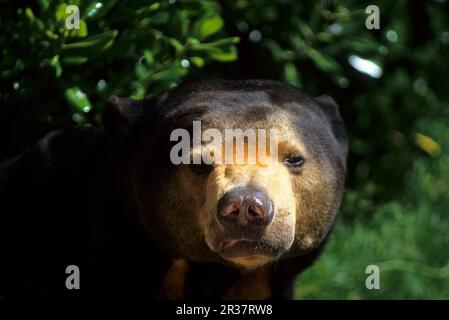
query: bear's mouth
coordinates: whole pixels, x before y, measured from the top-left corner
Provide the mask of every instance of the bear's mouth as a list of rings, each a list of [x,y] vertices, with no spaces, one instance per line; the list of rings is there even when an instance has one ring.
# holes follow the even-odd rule
[[[241,258],[248,258],[265,257],[270,258],[276,256],[271,249],[266,247],[262,242],[253,240],[241,239],[229,239],[222,242],[219,252],[222,257],[226,259]]]

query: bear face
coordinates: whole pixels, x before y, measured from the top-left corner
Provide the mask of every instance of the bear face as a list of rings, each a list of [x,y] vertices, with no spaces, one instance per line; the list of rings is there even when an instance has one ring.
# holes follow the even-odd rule
[[[142,221],[155,241],[173,256],[195,261],[217,261],[244,269],[252,269],[283,258],[305,254],[316,248],[327,235],[334,221],[342,196],[346,170],[347,140],[337,106],[334,101],[326,96],[312,99],[293,87],[278,82],[277,81],[218,81],[183,86],[155,99],[140,101],[112,98],[105,112],[105,128],[114,128],[136,140],[137,159],[132,167],[137,168],[130,175],[130,193]],[[268,143],[266,149],[273,153],[263,161],[250,161],[253,156],[248,138],[241,140],[243,163],[237,163],[237,147],[231,146],[231,161],[223,161],[227,145],[222,141],[211,145],[208,140],[194,146],[194,123],[200,123],[202,133],[212,130],[226,136],[226,129],[240,129],[243,133],[253,131],[258,142],[261,137],[258,130],[276,130],[276,139]],[[173,132],[180,129],[188,133],[188,159],[201,158],[200,163],[174,164],[170,156],[178,141],[172,137]],[[205,164],[205,157],[222,153],[218,160]],[[235,136],[230,140],[236,142]]]

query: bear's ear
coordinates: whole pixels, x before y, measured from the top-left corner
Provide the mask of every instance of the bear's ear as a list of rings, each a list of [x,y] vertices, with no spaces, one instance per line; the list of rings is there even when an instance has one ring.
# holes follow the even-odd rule
[[[348,146],[348,140],[344,124],[339,112],[339,107],[333,98],[327,95],[320,95],[322,96],[315,97],[314,100],[320,107],[328,119],[331,125],[332,130],[335,136],[339,142],[346,157]]]
[[[108,100],[105,106],[102,119],[102,124],[106,131],[125,134],[128,132],[129,128],[141,121],[144,117],[143,100],[135,100],[128,98],[123,98],[115,96],[111,96]]]

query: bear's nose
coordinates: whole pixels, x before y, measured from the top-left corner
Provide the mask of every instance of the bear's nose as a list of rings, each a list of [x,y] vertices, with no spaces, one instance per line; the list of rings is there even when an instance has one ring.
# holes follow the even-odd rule
[[[246,187],[237,187],[225,193],[218,202],[217,209],[217,217],[224,225],[231,225],[244,227],[249,226],[257,226],[262,228],[267,226],[272,221],[273,215],[273,203],[264,191],[258,188]]]

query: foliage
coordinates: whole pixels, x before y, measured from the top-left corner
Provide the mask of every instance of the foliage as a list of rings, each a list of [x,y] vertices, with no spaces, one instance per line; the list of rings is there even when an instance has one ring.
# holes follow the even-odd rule
[[[80,6],[82,22],[78,31],[64,29],[65,5],[62,1],[40,0],[28,5],[3,5],[0,23],[0,46],[2,53],[0,64],[0,138],[2,157],[19,152],[49,129],[98,123],[103,103],[110,94],[139,97],[158,94],[185,79],[220,77],[229,78],[267,78],[278,79],[295,85],[312,95],[326,93],[334,97],[346,122],[350,141],[347,190],[340,215],[326,251],[316,265],[298,278],[296,298],[449,298],[449,228],[447,216],[449,209],[449,91],[447,87],[449,40],[449,4],[437,1],[417,2],[378,0],[381,17],[379,30],[367,30],[365,24],[367,4],[360,1],[234,0],[106,1],[102,2],[66,1]],[[381,269],[381,290],[366,290],[365,285],[365,267],[376,263]]]
[[[18,129],[23,126],[31,127],[30,136],[55,128],[94,123],[98,124],[101,111],[106,99],[112,94],[141,98],[146,95],[154,95],[168,89],[181,81],[192,68],[202,69],[209,61],[234,61],[237,57],[235,44],[239,41],[237,37],[225,37],[221,31],[223,22],[217,1],[123,1],[111,0],[103,2],[80,1],[58,1],[40,0],[24,6],[17,4],[2,6],[0,45],[2,49],[2,58],[0,62],[0,78],[2,90],[0,101],[4,109],[3,119],[14,118],[21,122],[8,127],[18,139],[27,134]],[[66,11],[68,4],[78,5],[81,19],[79,29],[66,29],[66,20],[71,18],[72,11]],[[26,142],[31,137],[23,137]]]
[[[374,202],[367,190],[348,190],[346,201],[328,247],[318,262],[297,279],[296,298],[301,299],[418,299],[448,299],[449,277],[449,255],[446,250],[449,245],[449,221],[447,217],[449,206],[449,186],[448,182],[449,172],[449,155],[445,153],[436,159],[428,157],[414,157],[403,187],[403,196],[396,200]],[[442,150],[449,148],[449,121],[438,121],[427,119],[419,121],[418,128],[425,129],[440,142]],[[380,267],[380,290],[369,290],[365,289],[366,267],[373,264]],[[367,217],[366,212],[369,207],[373,212],[372,217]]]

